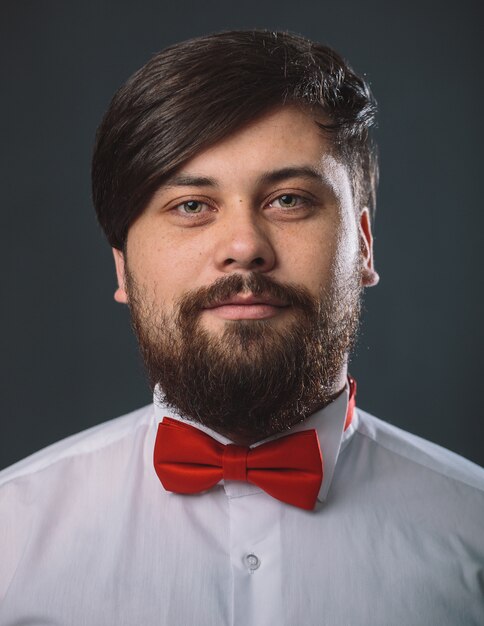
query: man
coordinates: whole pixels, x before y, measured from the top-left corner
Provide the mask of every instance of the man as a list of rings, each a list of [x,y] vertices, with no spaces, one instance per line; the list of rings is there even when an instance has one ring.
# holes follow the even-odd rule
[[[348,359],[357,329],[362,288],[379,282],[373,263],[371,225],[377,175],[375,152],[370,136],[376,107],[368,87],[333,50],[294,35],[256,31],[223,33],[180,43],[158,54],[117,92],[99,129],[93,162],[93,194],[98,218],[113,249],[118,282],[115,300],[128,304],[154,393],[154,404],[53,445],[2,473],[0,495],[2,534],[0,574],[1,624],[280,625],[462,625],[484,623],[483,589],[484,541],[484,472],[470,462],[354,409],[356,384],[348,375]]]

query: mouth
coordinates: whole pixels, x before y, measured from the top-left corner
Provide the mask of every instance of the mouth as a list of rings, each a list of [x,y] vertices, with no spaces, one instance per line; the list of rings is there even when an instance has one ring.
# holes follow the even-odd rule
[[[218,317],[227,320],[240,320],[244,319],[248,320],[253,319],[253,320],[266,319],[274,317],[290,306],[281,300],[269,295],[256,296],[250,293],[246,294],[242,293],[237,295],[215,303],[205,308],[205,310]]]

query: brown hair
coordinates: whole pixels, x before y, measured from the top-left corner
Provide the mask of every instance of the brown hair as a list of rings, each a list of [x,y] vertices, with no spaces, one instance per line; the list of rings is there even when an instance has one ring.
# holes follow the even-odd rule
[[[97,132],[92,167],[93,199],[99,221],[111,245],[123,250],[129,227],[146,206],[157,188],[181,165],[203,149],[227,136],[251,120],[272,108],[285,104],[298,103],[324,115],[327,123],[317,123],[322,130],[331,133],[333,145],[350,170],[356,206],[367,206],[374,212],[377,180],[377,157],[370,131],[375,124],[376,104],[367,83],[355,74],[339,55],[329,47],[290,33],[255,30],[223,32],[178,43],[157,54],[122,86],[115,95]]]

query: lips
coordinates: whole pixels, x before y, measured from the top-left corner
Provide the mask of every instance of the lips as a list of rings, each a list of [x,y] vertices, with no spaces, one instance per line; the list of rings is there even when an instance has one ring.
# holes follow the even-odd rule
[[[227,320],[259,320],[271,318],[279,314],[281,310],[288,307],[286,303],[269,295],[257,296],[250,294],[239,294],[217,302],[205,308],[213,313],[218,317]]]
[[[255,296],[251,294],[240,294],[215,303],[204,308],[211,309],[226,306],[244,306],[265,305],[273,307],[278,307],[280,308],[288,306],[285,302],[269,295]]]

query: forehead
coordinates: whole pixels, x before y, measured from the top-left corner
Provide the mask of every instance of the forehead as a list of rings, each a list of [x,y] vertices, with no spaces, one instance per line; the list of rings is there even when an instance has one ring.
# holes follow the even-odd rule
[[[257,166],[260,162],[267,161],[281,162],[281,166],[288,161],[301,160],[319,161],[325,154],[332,154],[333,150],[329,138],[325,136],[317,124],[318,118],[308,110],[294,105],[290,105],[273,109],[228,135],[220,141],[196,154],[183,165],[183,170],[221,160],[229,159],[233,161],[240,162],[246,154],[251,156],[244,164],[244,169],[250,169]]]
[[[185,186],[196,187],[221,187],[254,184],[261,186],[278,182],[291,178],[303,178],[324,183],[333,188],[344,183],[348,173],[343,163],[337,158],[329,137],[320,128],[317,123],[327,121],[321,115],[317,116],[307,109],[294,105],[273,109],[209,147],[197,153],[163,181],[160,191]]]

